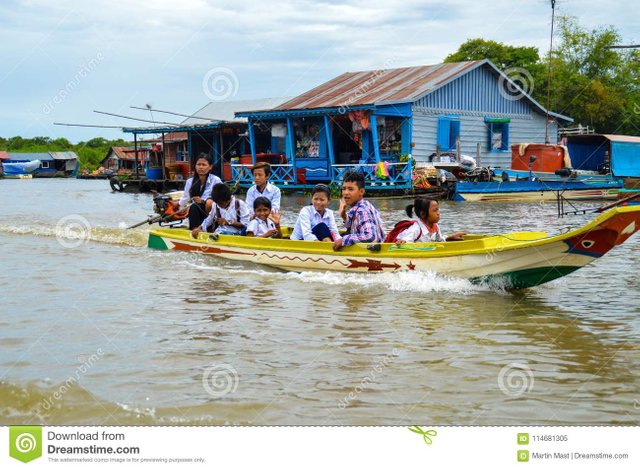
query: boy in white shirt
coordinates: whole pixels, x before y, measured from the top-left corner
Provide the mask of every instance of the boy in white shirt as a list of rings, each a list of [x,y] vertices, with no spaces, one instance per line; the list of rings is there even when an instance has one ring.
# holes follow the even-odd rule
[[[247,191],[246,202],[250,209],[253,216],[253,203],[257,197],[265,197],[271,201],[273,212],[280,212],[281,193],[280,189],[268,181],[271,174],[271,167],[269,163],[263,162],[259,162],[251,169],[255,184]]]
[[[232,196],[228,186],[223,183],[213,185],[211,197],[213,201],[213,205],[210,213],[200,226],[192,230],[193,237],[196,238],[200,232],[212,229],[214,233],[218,234],[241,235],[243,231],[249,222],[250,216],[250,212],[249,208],[245,202]]]

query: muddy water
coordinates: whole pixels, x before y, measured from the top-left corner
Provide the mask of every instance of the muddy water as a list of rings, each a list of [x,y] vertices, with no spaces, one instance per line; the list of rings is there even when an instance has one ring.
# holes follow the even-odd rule
[[[512,293],[459,280],[412,272],[380,275],[297,274],[217,260],[200,254],[162,252],[146,249],[147,227],[127,231],[124,227],[147,217],[152,203],[149,195],[111,194],[105,181],[37,180],[0,180],[0,191],[6,203],[0,219],[1,300],[0,329],[0,423],[91,424],[478,424],[638,424],[640,420],[639,286],[640,240],[638,236],[573,275],[533,289]],[[554,205],[474,204],[442,204],[442,230],[487,233],[527,229],[554,231],[586,221],[589,215],[557,220]],[[404,218],[402,210],[407,200],[375,201],[388,223]],[[285,222],[292,223],[304,197],[290,196],[284,200]]]

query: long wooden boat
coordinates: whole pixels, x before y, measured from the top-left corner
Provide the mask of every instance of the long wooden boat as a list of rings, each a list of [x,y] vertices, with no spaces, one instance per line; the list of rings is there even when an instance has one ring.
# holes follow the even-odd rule
[[[567,200],[589,200],[616,199],[617,195],[623,184],[622,180],[610,179],[610,180],[591,183],[585,180],[553,181],[536,180],[532,181],[513,181],[465,182],[457,182],[456,187],[456,193],[453,200],[462,201],[501,202],[535,202],[556,200],[559,194]]]
[[[465,241],[455,242],[407,244],[399,247],[394,244],[356,244],[334,253],[331,243],[230,236],[201,233],[195,240],[187,229],[160,229],[149,232],[148,246],[154,249],[188,251],[212,255],[231,260],[247,261],[289,271],[326,271],[364,273],[411,271],[427,271],[469,279],[473,282],[498,282],[506,288],[524,288],[539,285],[569,274],[600,257],[616,246],[624,242],[640,228],[640,205],[611,208],[583,227],[551,237],[544,232],[516,232],[497,235],[478,235],[465,237]]]

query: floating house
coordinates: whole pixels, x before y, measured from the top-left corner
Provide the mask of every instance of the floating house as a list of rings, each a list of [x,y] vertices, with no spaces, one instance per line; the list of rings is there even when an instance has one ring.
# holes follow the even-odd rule
[[[135,170],[136,154],[135,156],[136,149],[133,147],[111,147],[108,152],[107,156],[101,161],[101,166],[108,170],[115,172],[133,173]],[[138,152],[139,164],[143,166],[148,157],[149,147],[138,147]]]
[[[251,177],[247,167],[260,160],[261,155],[283,155],[280,164],[274,167],[273,181],[280,184],[305,187],[318,182],[339,182],[347,169],[358,169],[364,172],[369,189],[411,189],[413,168],[416,164],[429,163],[444,152],[456,152],[477,157],[484,166],[509,168],[511,160],[510,144],[522,142],[544,142],[547,133],[552,144],[558,141],[558,123],[565,124],[573,121],[569,117],[548,111],[488,60],[482,60],[392,69],[345,73],[272,109],[237,111],[235,116],[248,119],[248,132],[251,151],[251,162],[234,165],[232,178],[249,185]],[[389,175],[380,175],[381,170]]]
[[[133,155],[135,161],[135,149],[138,148],[138,159],[141,160],[138,135],[161,135],[154,140],[163,150],[158,166],[167,167],[161,178],[168,177],[170,171],[175,169],[172,165],[182,168],[180,162],[189,162],[189,169],[194,163],[194,158],[202,152],[211,156],[214,163],[213,172],[219,175],[225,180],[232,180],[231,163],[252,164],[252,155],[250,150],[247,119],[235,116],[235,112],[253,109],[270,109],[279,105],[290,98],[268,98],[263,99],[228,101],[212,101],[194,113],[179,125],[165,127],[133,128],[123,128],[123,132],[134,134],[134,148]],[[186,176],[183,172],[175,174],[181,178]]]
[[[34,172],[34,176],[39,177],[56,177],[75,176],[79,166],[78,157],[74,152],[44,152],[32,153],[26,152],[22,153],[18,152],[8,152],[9,158],[2,160],[6,163],[24,163],[37,160],[41,162],[40,167]]]

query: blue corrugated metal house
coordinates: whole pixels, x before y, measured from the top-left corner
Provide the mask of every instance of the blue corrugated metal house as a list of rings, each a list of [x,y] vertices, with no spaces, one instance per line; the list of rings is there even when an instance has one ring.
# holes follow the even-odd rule
[[[34,176],[39,177],[67,176],[71,176],[77,171],[78,163],[78,156],[73,152],[44,152],[32,153],[26,152],[22,153],[18,152],[9,152],[9,159],[4,161],[7,163],[22,163],[37,160],[41,162],[41,167],[34,172]]]
[[[274,181],[286,184],[292,182],[292,176],[300,183],[339,181],[347,169],[358,168],[366,173],[368,185],[375,187],[395,186],[401,188],[411,187],[412,165],[416,162],[428,162],[437,149],[442,152],[454,151],[459,140],[461,153],[475,156],[480,143],[481,165],[509,168],[511,160],[510,144],[524,142],[544,142],[547,111],[528,94],[488,60],[348,73],[343,74],[273,109],[237,112],[236,116],[249,118],[248,130],[254,164],[258,153],[285,153],[287,162],[275,168]],[[558,121],[571,123],[571,118],[549,111],[550,122],[548,132],[552,143],[558,143]],[[389,176],[383,179],[376,177],[375,168],[383,161],[388,163]],[[243,181],[249,182],[251,175],[243,168],[233,168]]]

